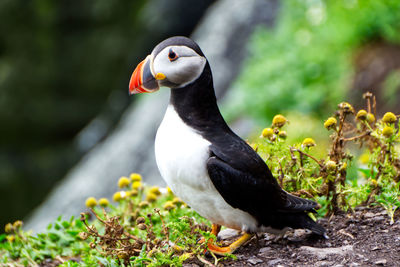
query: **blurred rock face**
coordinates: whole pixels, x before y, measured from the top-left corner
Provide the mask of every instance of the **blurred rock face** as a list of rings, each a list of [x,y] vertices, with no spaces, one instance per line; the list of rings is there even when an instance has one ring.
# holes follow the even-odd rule
[[[61,214],[65,216],[77,215],[80,211],[84,210],[84,201],[88,196],[101,197],[110,197],[117,189],[117,181],[120,176],[136,172],[141,173],[146,183],[162,183],[154,158],[154,138],[168,102],[168,90],[162,90],[154,94],[142,96],[141,100],[126,111],[116,129],[104,141],[97,145],[71,170],[60,184],[51,193],[47,199],[32,215],[26,225],[27,229],[41,230],[49,222]],[[219,0],[207,12],[197,30],[193,33],[193,37],[199,44],[209,60],[214,76],[214,81],[218,96],[222,96],[238,73],[242,62],[246,55],[246,44],[249,36],[255,27],[261,23],[271,25],[274,19],[277,7],[277,1],[265,1],[253,0],[249,1],[233,0]],[[125,70],[125,81],[129,81],[130,73],[139,59]],[[157,41],[147,47],[148,54],[158,42]],[[151,23],[158,26],[157,22]]]
[[[381,115],[388,111],[391,111],[397,114],[400,113],[400,107],[398,104],[400,101],[400,45],[388,43],[383,41],[369,43],[360,48],[354,60],[355,72],[352,88],[354,89],[349,92],[349,94],[358,108],[365,108],[365,102],[361,96],[366,92],[371,92],[377,97],[377,113]]]
[[[0,121],[1,125],[0,140],[0,209],[5,212],[0,215],[0,225],[21,218],[41,202],[54,184],[92,147],[107,136],[117,123],[121,115],[131,101],[127,95],[127,85],[134,64],[150,51],[153,44],[171,35],[189,35],[213,0],[164,1],[160,0],[146,1],[142,0],[102,1],[35,1],[29,3],[18,1],[0,1]]]

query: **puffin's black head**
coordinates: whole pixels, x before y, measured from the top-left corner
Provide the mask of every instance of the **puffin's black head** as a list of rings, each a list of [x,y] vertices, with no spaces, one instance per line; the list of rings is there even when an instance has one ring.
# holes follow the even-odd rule
[[[193,41],[186,37],[177,36],[169,38],[158,44],[153,50],[151,54],[136,67],[131,77],[129,85],[129,93],[132,94],[147,92],[153,92],[158,90],[160,86],[164,86],[172,88],[182,87],[195,81],[202,73],[207,61],[199,46]]]

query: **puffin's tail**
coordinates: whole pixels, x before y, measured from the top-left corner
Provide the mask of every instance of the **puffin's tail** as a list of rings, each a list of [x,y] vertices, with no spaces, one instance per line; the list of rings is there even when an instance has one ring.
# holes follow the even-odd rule
[[[310,230],[314,233],[322,236],[327,239],[329,238],[326,233],[326,229],[322,226],[317,223],[313,220],[306,214],[304,214],[305,219],[303,222],[304,226],[303,227]]]
[[[307,212],[316,212],[315,210],[318,206],[318,204],[311,200],[301,198],[290,194],[286,192],[286,205],[279,211],[284,213],[288,224],[294,229],[299,228],[303,228],[311,230],[314,233],[328,239],[325,228],[318,224],[308,216]]]
[[[312,231],[314,233],[318,235],[322,236],[327,239],[329,239],[329,238],[326,233],[326,229],[322,226],[318,224],[313,220],[311,219],[307,213],[299,213],[295,214],[289,214],[296,217],[291,220],[291,227],[295,229],[302,228],[308,229]]]

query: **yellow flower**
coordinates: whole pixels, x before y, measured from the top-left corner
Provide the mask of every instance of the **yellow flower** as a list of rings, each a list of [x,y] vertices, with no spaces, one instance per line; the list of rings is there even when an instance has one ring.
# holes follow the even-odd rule
[[[135,189],[136,190],[142,187],[142,183],[139,181],[134,181],[132,184],[132,189]]]
[[[389,123],[395,123],[397,119],[395,114],[391,112],[386,112],[388,113],[385,113],[382,120],[384,121],[382,122]]]
[[[376,122],[375,121],[375,117],[372,113],[368,113],[366,119],[367,117],[367,121],[370,123]]]
[[[130,176],[131,180],[134,182],[138,181],[142,181],[142,176],[140,174],[136,173],[132,173]]]
[[[13,235],[8,235],[7,234],[6,239],[11,243],[15,241],[15,236]]]
[[[141,208],[145,208],[145,207],[149,206],[149,203],[147,201],[143,201],[139,203],[139,207]]]
[[[343,110],[344,113],[354,113],[354,109],[351,104],[350,104],[346,102],[343,102],[339,104],[338,107],[342,110]]]
[[[123,177],[120,178],[118,182],[118,186],[121,188],[128,187],[130,183],[130,181],[128,177],[123,176]]]
[[[103,207],[105,207],[109,205],[109,202],[107,198],[103,198],[99,199],[99,205]]]
[[[286,139],[287,138],[287,134],[286,131],[279,131],[278,136],[283,139]]]
[[[275,116],[274,117],[272,121],[272,126],[275,127],[282,128],[280,127],[284,126],[287,121],[287,120],[283,115],[279,114]]]
[[[180,199],[176,197],[172,200],[172,202],[173,204],[179,206],[185,203]]]
[[[379,185],[378,184],[376,180],[377,179],[371,179],[371,183],[375,186]]]
[[[138,191],[134,189],[131,189],[133,190],[126,192],[130,195],[128,196],[137,196],[138,195]]]
[[[154,202],[157,198],[157,195],[153,193],[149,192],[146,197],[146,201],[150,202]]]
[[[116,192],[115,194],[114,192],[113,199],[116,203],[117,202],[123,199],[124,196],[120,193],[122,192]]]
[[[267,138],[271,138],[273,135],[273,130],[270,128],[266,128],[264,129],[263,129],[262,133],[262,137]]]
[[[394,131],[394,129],[393,128],[389,126],[385,126],[382,131],[382,134],[387,138],[391,137],[393,135]]]
[[[13,227],[16,229],[20,229],[18,228],[22,227],[23,223],[21,220],[18,220],[13,223]]]
[[[85,205],[90,208],[92,208],[97,205],[97,202],[95,198],[94,197],[90,197],[86,199]]]
[[[360,120],[366,120],[367,118],[367,114],[368,114],[366,110],[359,110],[356,116],[357,119]]]
[[[176,207],[172,201],[168,201],[164,204],[163,208],[167,210],[171,210],[175,208],[176,208]]]
[[[305,138],[302,143],[302,146],[309,147],[316,146],[316,145],[315,141],[311,138]]]
[[[334,129],[336,126],[337,122],[336,118],[332,117],[330,117],[324,122],[324,126],[327,130]]]
[[[5,231],[6,233],[10,233],[13,232],[14,228],[12,224],[11,223],[7,223],[5,226]]]
[[[161,193],[158,186],[154,186],[149,189],[149,193],[152,193],[158,196],[161,194]]]
[[[331,160],[330,160],[328,161],[327,161],[325,165],[327,170],[330,171],[334,171],[336,168],[336,162]]]

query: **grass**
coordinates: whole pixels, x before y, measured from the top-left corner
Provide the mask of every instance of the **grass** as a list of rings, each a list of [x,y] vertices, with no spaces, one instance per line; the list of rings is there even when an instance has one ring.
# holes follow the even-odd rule
[[[48,226],[47,230],[36,235],[22,230],[22,221],[6,224],[4,234],[0,235],[0,266],[38,266],[48,261],[65,266],[163,266],[179,266],[188,261],[194,261],[214,265],[225,258],[214,257],[212,261],[204,257],[207,241],[216,238],[209,233],[210,223],[188,207],[168,189],[143,186],[140,174],[131,174],[130,177],[121,177],[118,182],[120,190],[113,195],[114,206],[105,197],[99,200],[89,197],[86,202],[88,209],[79,219],[62,220],[61,217]],[[367,108],[357,111],[349,103],[341,102],[333,116],[320,123],[320,127],[325,129],[331,133],[328,152],[323,153],[315,147],[319,145],[310,136],[300,142],[290,143],[292,132],[286,132],[288,121],[283,115],[275,116],[270,127],[265,128],[259,137],[250,144],[265,160],[281,186],[292,194],[316,200],[322,206],[318,211],[318,216],[322,217],[342,211],[350,211],[358,205],[372,206],[377,205],[384,207],[393,224],[394,212],[400,207],[400,161],[398,144],[400,140],[398,116],[390,112],[377,119],[374,113],[375,97],[368,93],[364,95]],[[203,238],[206,242],[197,242]]]

